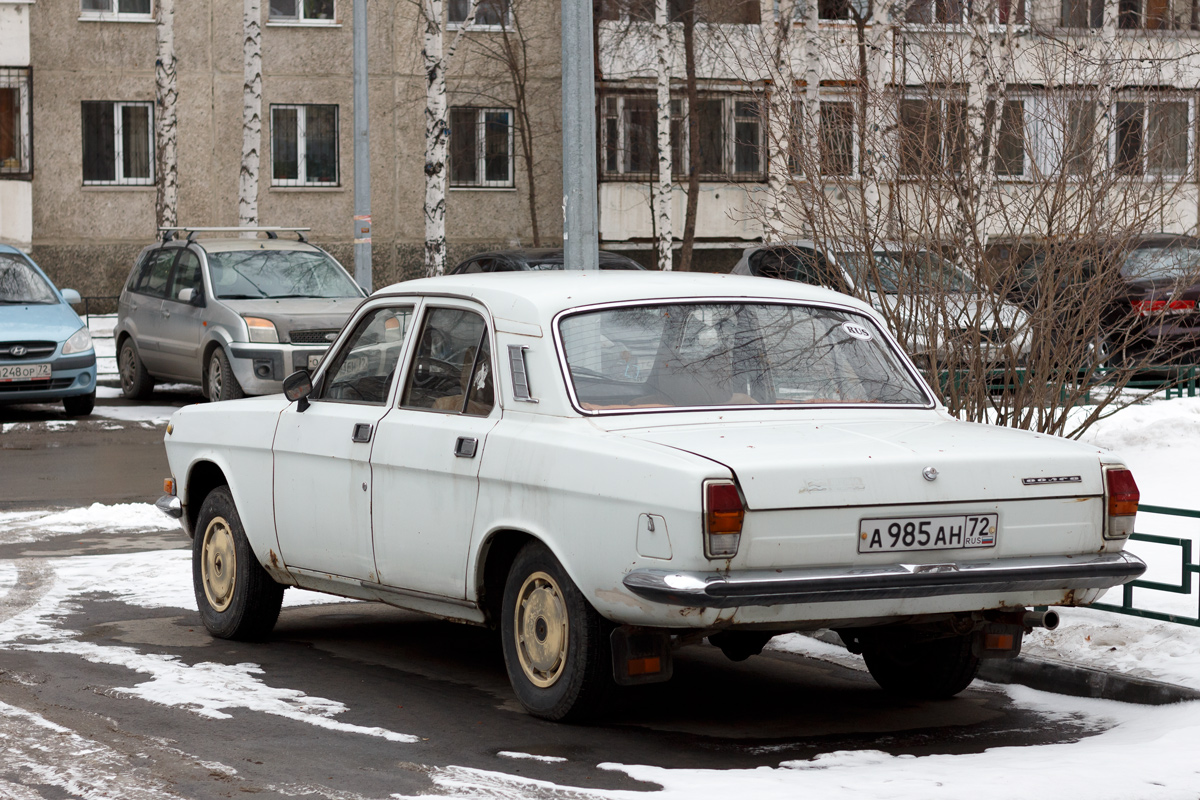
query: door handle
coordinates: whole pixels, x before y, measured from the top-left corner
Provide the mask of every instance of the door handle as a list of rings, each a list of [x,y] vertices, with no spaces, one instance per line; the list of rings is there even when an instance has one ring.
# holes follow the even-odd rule
[[[365,423],[358,423],[354,425],[352,436],[352,441],[356,443],[366,443],[371,440],[372,430],[372,425]]]
[[[470,458],[474,458],[476,454],[478,445],[478,439],[471,437],[458,437],[454,450],[455,457]]]
[[[163,317],[168,318],[170,317],[170,311],[166,309],[163,309],[162,312]]]

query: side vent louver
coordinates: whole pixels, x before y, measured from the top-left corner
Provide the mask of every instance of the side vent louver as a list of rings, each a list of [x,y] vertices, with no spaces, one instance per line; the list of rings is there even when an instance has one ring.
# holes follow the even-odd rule
[[[517,401],[535,403],[539,402],[531,394],[526,370],[525,357],[524,353],[528,348],[522,345],[508,345],[508,349],[514,396]]]

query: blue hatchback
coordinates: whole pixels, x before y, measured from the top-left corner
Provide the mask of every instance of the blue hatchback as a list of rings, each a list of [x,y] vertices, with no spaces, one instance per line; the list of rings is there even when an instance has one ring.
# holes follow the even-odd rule
[[[70,288],[60,292],[28,257],[15,248],[0,244],[0,403],[32,403],[62,399],[67,415],[87,415],[93,411],[97,375],[96,356],[89,330],[68,303],[81,303],[80,295]]]

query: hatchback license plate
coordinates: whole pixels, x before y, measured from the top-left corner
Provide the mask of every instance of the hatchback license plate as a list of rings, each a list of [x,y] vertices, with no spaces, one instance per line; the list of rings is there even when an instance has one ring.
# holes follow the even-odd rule
[[[310,372],[314,371],[318,368],[323,357],[323,354],[316,354],[314,355],[308,355],[307,360],[307,367]]]
[[[997,541],[998,529],[998,514],[969,514],[965,515],[909,518],[893,518],[863,519],[860,524],[859,553],[978,548],[994,547]]]
[[[0,365],[0,382],[8,382],[38,380],[47,380],[51,378],[51,364],[47,363],[37,364]]]

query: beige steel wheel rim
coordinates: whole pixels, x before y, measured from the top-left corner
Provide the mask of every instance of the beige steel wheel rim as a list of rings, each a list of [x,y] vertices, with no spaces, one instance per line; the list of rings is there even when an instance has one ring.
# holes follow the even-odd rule
[[[202,544],[201,561],[201,577],[206,597],[211,607],[218,612],[224,612],[231,604],[236,580],[236,558],[234,538],[228,522],[222,517],[215,517],[207,526]]]
[[[539,571],[527,576],[517,595],[514,632],[518,659],[524,674],[536,687],[545,688],[552,686],[562,675],[566,662],[569,638],[569,621],[565,598],[556,580],[547,573]]]

